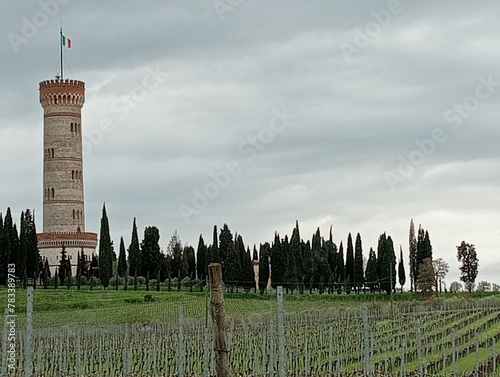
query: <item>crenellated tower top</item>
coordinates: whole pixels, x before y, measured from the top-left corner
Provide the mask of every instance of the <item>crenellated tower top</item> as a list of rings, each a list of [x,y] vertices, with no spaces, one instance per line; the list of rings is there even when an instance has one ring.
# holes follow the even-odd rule
[[[85,100],[85,83],[81,81],[69,79],[62,80],[60,79],[54,79],[50,80],[46,80],[39,83],[40,101],[42,107],[53,105],[65,105],[83,107]]]

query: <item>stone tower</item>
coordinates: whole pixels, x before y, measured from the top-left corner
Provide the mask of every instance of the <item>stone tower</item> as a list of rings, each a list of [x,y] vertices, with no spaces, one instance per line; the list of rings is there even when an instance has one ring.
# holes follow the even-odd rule
[[[77,253],[83,249],[88,259],[95,250],[97,243],[97,234],[85,232],[82,139],[81,110],[85,100],[85,83],[80,81],[55,79],[43,81],[39,83],[40,101],[44,111],[44,149],[43,172],[43,233],[38,234],[38,247],[42,256],[47,258],[51,267],[59,265],[63,245],[74,268],[77,262]]]

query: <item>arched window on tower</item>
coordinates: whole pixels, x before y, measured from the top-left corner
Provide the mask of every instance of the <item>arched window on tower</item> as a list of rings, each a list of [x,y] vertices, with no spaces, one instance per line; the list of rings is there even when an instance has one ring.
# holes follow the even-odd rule
[[[55,194],[55,192],[54,188],[51,188],[51,198],[54,198]]]
[[[70,128],[72,133],[74,132],[74,127],[72,121],[70,124]]]
[[[73,209],[72,213],[72,217],[74,220],[76,216],[75,215],[75,209]]]
[[[51,157],[52,158],[54,158],[54,148],[52,148],[50,149]]]

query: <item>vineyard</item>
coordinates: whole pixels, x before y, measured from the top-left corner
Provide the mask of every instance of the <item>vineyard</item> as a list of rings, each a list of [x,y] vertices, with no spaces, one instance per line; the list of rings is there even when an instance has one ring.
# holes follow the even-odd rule
[[[284,370],[289,375],[312,376],[347,376],[351,375],[400,376],[426,375],[433,376],[496,376],[500,366],[499,348],[500,334],[500,302],[494,296],[486,299],[459,302],[452,305],[424,306],[413,306],[396,305],[392,311],[385,305],[380,307],[365,304],[350,307],[291,313],[285,312],[283,318],[276,314],[276,302],[266,300],[270,312],[245,316],[229,316],[227,322],[231,372],[233,376],[280,376]],[[5,374],[9,376],[25,376],[26,361],[32,366],[32,376],[214,376],[214,355],[210,322],[188,316],[180,305],[176,317],[169,320],[123,324],[64,326],[56,328],[36,328],[31,335],[31,356],[26,358],[26,330],[19,330],[16,348],[17,352],[15,373]],[[118,310],[108,314],[116,319],[121,315]],[[204,308],[203,296],[199,296],[200,308]],[[137,304],[135,308],[140,311],[147,306]],[[2,372],[6,361],[2,357]],[[159,304],[151,303],[150,310]],[[284,332],[279,331],[281,324]]]

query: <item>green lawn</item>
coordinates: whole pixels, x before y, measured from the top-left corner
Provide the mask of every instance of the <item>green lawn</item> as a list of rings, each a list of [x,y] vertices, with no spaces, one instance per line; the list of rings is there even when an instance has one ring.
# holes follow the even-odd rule
[[[160,322],[177,320],[180,306],[184,309],[185,317],[189,319],[204,319],[206,315],[207,294],[202,292],[174,291],[169,292],[165,290],[158,292],[154,290],[146,291],[143,286],[141,290],[120,290],[96,288],[92,291],[86,286],[79,290],[73,287],[70,291],[62,287],[58,289],[38,287],[34,290],[34,328],[41,328],[80,325],[96,325],[144,322]],[[389,309],[390,297],[385,294],[361,294],[323,295],[306,293],[302,295],[296,294],[285,294],[284,308],[286,313],[358,308],[364,303],[373,308]],[[277,308],[275,292],[263,295],[252,293],[225,293],[225,311],[228,316],[238,316],[261,315],[276,313]],[[18,315],[17,324],[20,329],[25,328],[26,290],[19,287],[16,291],[16,311]],[[409,293],[394,294],[394,309],[417,306],[423,303],[414,299]],[[4,307],[7,307],[7,292],[5,288],[0,288],[0,297],[5,297]],[[152,301],[144,300],[147,295],[151,295]],[[464,300],[448,294],[447,297],[455,297],[454,300]]]

